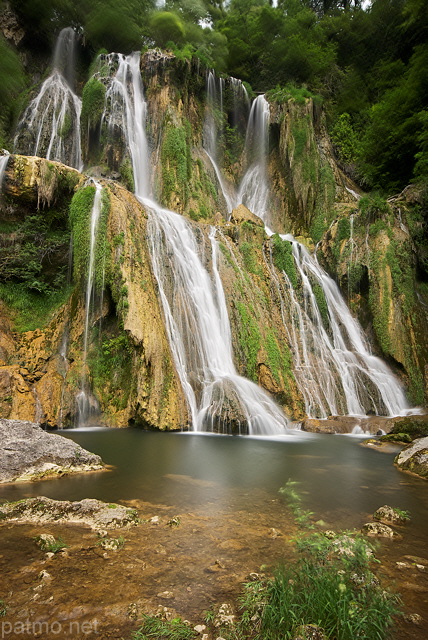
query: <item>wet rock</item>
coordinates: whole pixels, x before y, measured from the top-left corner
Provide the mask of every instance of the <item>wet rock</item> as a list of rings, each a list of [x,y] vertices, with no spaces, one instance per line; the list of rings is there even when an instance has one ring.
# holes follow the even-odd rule
[[[206,629],[207,628],[206,625],[202,624],[198,625],[197,625],[193,628],[195,632],[201,635],[203,634],[203,633]]]
[[[413,443],[404,448],[397,456],[394,461],[398,468],[404,470],[414,473],[424,478],[428,478],[428,436],[416,439]]]
[[[37,545],[41,550],[46,551],[51,550],[52,546],[56,544],[56,540],[54,536],[50,534],[40,534],[35,540],[35,541]]]
[[[423,620],[422,616],[418,615],[420,614],[410,614],[404,615],[404,620],[409,623],[419,625],[421,624]]]
[[[373,537],[381,537],[390,538],[390,539],[399,537],[397,533],[390,527],[388,525],[377,522],[370,522],[363,525],[362,529],[362,533],[368,536]]]
[[[227,603],[221,604],[215,617],[213,623],[215,628],[224,627],[233,627],[235,620],[235,616],[232,607]]]
[[[121,549],[124,545],[124,539],[122,538],[102,538],[99,543],[99,547],[100,546],[107,551],[117,551]]]
[[[0,520],[4,520],[36,523],[45,522],[86,524],[94,529],[118,528],[139,524],[139,519],[136,510],[116,504],[108,504],[95,499],[86,499],[74,502],[53,500],[42,496],[37,498],[30,498],[1,505],[0,510]]]
[[[18,482],[36,480],[51,476],[99,470],[105,468],[100,457],[87,451],[72,441],[59,435],[46,433],[38,424],[24,421],[0,419],[0,439],[2,446],[0,453],[0,483],[9,482]]]
[[[170,591],[165,591],[160,593],[159,594],[158,592],[157,597],[164,599],[174,599],[175,597],[174,593]]]
[[[239,224],[243,222],[249,222],[257,226],[264,227],[264,222],[258,216],[253,213],[244,205],[240,204],[236,208],[232,210],[230,220],[235,223]]]
[[[376,510],[376,511],[373,515],[373,520],[381,522],[385,524],[404,524],[411,519],[407,514],[407,512],[385,505]]]

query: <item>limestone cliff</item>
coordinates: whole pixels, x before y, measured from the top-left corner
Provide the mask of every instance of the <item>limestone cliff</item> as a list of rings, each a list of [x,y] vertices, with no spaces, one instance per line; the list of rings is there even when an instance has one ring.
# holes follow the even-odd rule
[[[146,215],[137,200],[120,185],[106,182],[102,185],[109,194],[110,206],[107,229],[109,277],[97,318],[101,331],[92,330],[87,365],[94,395],[100,404],[103,421],[114,426],[124,426],[134,422],[153,428],[176,429],[187,423],[186,409],[173,365],[153,282],[145,242]],[[83,293],[78,281],[76,286],[67,288],[67,299],[58,303],[49,293],[37,292],[45,305],[44,316],[35,320],[40,326],[34,330],[25,330],[28,322],[7,288],[1,292],[10,302],[9,307],[2,305],[2,327],[0,379],[2,417],[39,421],[49,426],[66,426],[75,419],[75,401],[82,369]],[[59,202],[70,201],[75,187],[82,187],[86,178],[68,167],[33,157],[12,156],[9,160],[0,215],[8,233],[2,233],[3,248],[23,234],[23,225],[39,211],[43,201],[48,206]],[[35,284],[27,281],[14,284],[17,274],[11,272],[9,287],[30,287]],[[51,209],[44,209],[43,216],[49,216]],[[51,176],[46,186],[46,171]],[[12,325],[22,330],[12,332]],[[25,273],[21,267],[21,281]],[[31,298],[23,301],[31,305]],[[67,216],[68,208],[61,214]],[[4,259],[10,257],[3,251]]]

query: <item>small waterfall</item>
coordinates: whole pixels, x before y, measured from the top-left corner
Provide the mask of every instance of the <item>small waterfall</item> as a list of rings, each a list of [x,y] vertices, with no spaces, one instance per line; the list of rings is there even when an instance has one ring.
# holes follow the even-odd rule
[[[237,202],[242,203],[251,211],[260,217],[264,222],[268,224],[269,200],[269,187],[266,162],[268,151],[268,132],[270,113],[269,105],[264,95],[260,95],[253,102],[250,113],[247,129],[244,155],[248,167],[238,189]]]
[[[131,158],[133,170],[135,189],[136,194],[149,194],[149,174],[147,170],[148,147],[144,129],[146,118],[146,103],[143,96],[143,90],[140,69],[140,52],[135,52],[129,56],[113,53],[105,56],[105,60],[111,68],[117,67],[116,72],[110,79],[105,98],[105,107],[100,126],[105,122],[110,136],[114,137],[115,129],[119,130],[125,139]]]
[[[16,151],[59,161],[80,170],[83,168],[81,153],[80,130],[81,99],[73,92],[74,74],[74,57],[76,34],[72,28],[67,28],[62,30],[58,38],[53,61],[53,70],[51,74],[43,83],[37,96],[31,102],[25,111],[19,124],[14,143]]]
[[[233,99],[233,118],[232,125],[237,128],[240,127],[241,121],[241,115],[243,110],[247,116],[250,109],[250,100],[246,89],[241,80],[233,77],[229,78],[232,91]],[[245,105],[244,111],[241,106]]]
[[[6,155],[0,155],[0,192],[1,194],[3,183],[3,182],[6,170],[9,159],[9,154],[4,154]]]
[[[199,246],[192,227],[182,216],[158,207],[152,203],[148,231],[153,270],[157,281],[175,362],[189,406],[194,431],[230,431],[230,424],[235,424],[235,431],[253,434],[265,434],[284,433],[287,426],[286,418],[265,392],[255,384],[237,374],[233,361],[230,327],[224,293],[217,266],[218,247],[215,238],[215,229],[211,230],[210,236],[212,267],[212,277],[204,266],[201,256],[204,247]]]
[[[117,73],[123,68],[127,71],[118,78],[123,109],[122,118],[134,170],[135,194],[150,212],[148,224],[148,240],[154,273],[157,281],[172,353],[188,404],[194,430],[218,430],[229,431],[232,422],[235,431],[262,434],[285,433],[288,422],[280,410],[265,392],[255,384],[238,375],[233,364],[230,328],[225,299],[217,265],[218,250],[214,230],[210,232],[211,275],[204,263],[204,238],[197,236],[191,224],[182,216],[161,207],[149,197],[149,173],[148,148],[144,130],[146,107],[142,87],[139,66],[135,62],[139,53],[121,59]],[[142,114],[141,126],[135,126],[134,113]],[[119,80],[126,77],[126,82]]]
[[[284,323],[288,331],[293,354],[296,381],[304,397],[306,413],[311,417],[325,418],[331,415],[363,415],[370,414],[394,416],[406,414],[409,408],[401,385],[384,362],[372,354],[368,343],[359,324],[352,316],[335,282],[321,269],[316,258],[291,236],[280,236],[284,240],[291,242],[294,261],[298,277],[298,286],[294,289],[289,278],[284,271],[284,285],[276,280],[277,290],[280,296]],[[324,308],[322,313],[320,303]]]
[[[217,81],[214,72],[210,71],[207,76],[207,103],[204,124],[204,149],[215,171],[217,179],[225,201],[228,213],[230,213],[235,205],[235,195],[232,191],[231,186],[227,184],[222,174],[220,166],[218,143],[221,138],[223,127],[223,122],[219,123],[219,119],[223,120],[223,79],[218,80],[219,89],[217,91]]]
[[[82,373],[80,386],[80,390],[76,397],[77,409],[77,427],[83,426],[91,415],[98,412],[98,405],[96,400],[89,390],[87,378],[87,359],[91,318],[93,311],[94,286],[95,282],[95,261],[96,247],[98,224],[100,217],[102,205],[102,185],[93,179],[95,190],[94,200],[91,212],[90,229],[89,260],[85,296],[85,313],[82,360]]]

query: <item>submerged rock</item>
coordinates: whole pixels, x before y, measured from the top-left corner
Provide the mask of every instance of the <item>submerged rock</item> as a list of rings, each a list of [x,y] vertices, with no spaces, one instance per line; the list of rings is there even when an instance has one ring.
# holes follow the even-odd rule
[[[74,442],[62,436],[45,432],[38,424],[25,421],[0,419],[0,439],[2,446],[0,453],[0,483],[32,481],[49,477],[104,469],[103,462],[99,456],[89,452]]]
[[[0,520],[5,520],[36,523],[47,522],[85,524],[96,530],[110,528],[117,528],[139,524],[139,518],[136,510],[117,504],[110,504],[94,499],[86,499],[79,501],[60,501],[41,496],[4,504],[0,506]]]
[[[362,529],[362,533],[368,536],[373,537],[380,537],[391,538],[389,539],[400,537],[392,528],[385,524],[378,522],[370,522],[363,525]]]
[[[389,505],[385,505],[376,510],[376,511],[373,515],[373,519],[377,521],[381,522],[385,524],[403,524],[410,520],[410,518],[406,512],[396,508],[390,507]]]
[[[428,436],[416,439],[413,443],[404,448],[397,456],[394,461],[400,469],[412,472],[424,478],[428,478]]]

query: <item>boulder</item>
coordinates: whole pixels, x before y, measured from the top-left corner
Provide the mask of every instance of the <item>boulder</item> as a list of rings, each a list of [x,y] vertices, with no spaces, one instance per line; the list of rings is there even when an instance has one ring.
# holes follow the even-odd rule
[[[404,470],[409,471],[427,479],[428,477],[428,436],[416,439],[409,445],[402,450],[395,459],[394,461],[398,468]]]
[[[390,527],[388,525],[377,522],[370,522],[363,525],[362,529],[362,533],[368,536],[373,537],[397,538],[400,536]]]
[[[404,524],[411,519],[406,512],[396,508],[390,507],[389,505],[385,505],[376,510],[376,511],[373,515],[373,520],[381,522],[385,524]]]
[[[100,457],[87,451],[71,440],[62,436],[45,432],[38,424],[26,421],[0,419],[0,439],[2,446],[0,453],[0,483],[31,481],[47,477],[105,469]]]
[[[255,225],[260,227],[264,227],[264,224],[261,218],[260,218],[249,210],[245,205],[241,204],[236,208],[232,210],[230,220],[235,223],[240,224],[244,222],[249,222]]]
[[[110,504],[94,499],[86,499],[79,501],[60,501],[41,496],[36,498],[30,498],[0,505],[0,520],[36,523],[68,523],[85,524],[96,530],[100,530],[132,526],[139,524],[137,510],[117,504]]]

